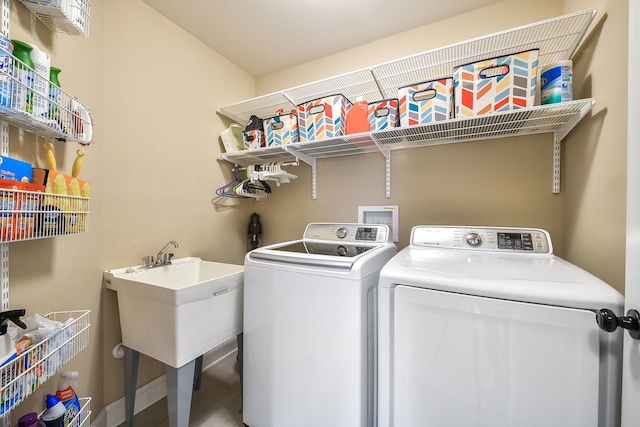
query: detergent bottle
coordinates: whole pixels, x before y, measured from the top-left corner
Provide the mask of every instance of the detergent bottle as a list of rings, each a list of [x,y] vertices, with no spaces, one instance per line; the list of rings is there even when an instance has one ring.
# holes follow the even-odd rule
[[[60,378],[57,389],[56,396],[65,406],[64,425],[65,427],[70,425],[72,420],[80,413],[80,405],[79,400],[72,386],[72,385],[77,386],[75,379],[78,375],[78,371],[68,371],[60,373]]]
[[[50,58],[49,54],[43,51],[37,46],[33,44],[28,44],[32,48],[29,55],[34,67],[34,72],[33,88],[34,90],[32,103],[34,116],[40,120],[47,120],[50,89]]]
[[[368,103],[364,100],[362,96],[359,96],[353,106],[346,112],[346,134],[352,134],[356,133],[367,132],[370,130],[370,126],[368,114]]]
[[[17,427],[46,427],[42,421],[38,419],[37,413],[33,412],[24,415],[19,419]]]
[[[64,427],[64,416],[66,412],[66,408],[62,402],[54,395],[48,394],[46,398],[46,409],[43,414],[41,419],[47,427]]]

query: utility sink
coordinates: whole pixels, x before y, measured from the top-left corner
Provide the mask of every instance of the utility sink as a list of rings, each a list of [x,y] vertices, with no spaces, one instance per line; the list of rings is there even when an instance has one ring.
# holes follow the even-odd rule
[[[172,264],[153,268],[146,268],[142,265],[105,271],[104,276],[106,287],[117,292],[123,345],[160,361],[176,369],[224,343],[242,332],[244,266],[206,261],[194,257],[173,259]]]

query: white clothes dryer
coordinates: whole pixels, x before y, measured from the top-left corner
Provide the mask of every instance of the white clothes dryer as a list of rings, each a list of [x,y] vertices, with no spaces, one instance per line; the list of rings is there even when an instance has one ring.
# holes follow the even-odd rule
[[[244,293],[243,422],[250,427],[366,427],[375,425],[376,332],[375,325],[379,271],[397,251],[390,239],[390,228],[384,225],[311,223],[307,226],[302,239],[255,249],[245,256]]]
[[[410,245],[397,254],[381,271],[379,286],[379,353],[378,426],[383,427],[440,426],[499,427],[513,426],[612,427],[619,425],[621,334],[609,334],[597,328],[595,311],[610,306],[617,312],[622,312],[623,300],[621,294],[598,278],[554,255],[549,234],[545,230],[509,228],[418,226],[412,229]]]

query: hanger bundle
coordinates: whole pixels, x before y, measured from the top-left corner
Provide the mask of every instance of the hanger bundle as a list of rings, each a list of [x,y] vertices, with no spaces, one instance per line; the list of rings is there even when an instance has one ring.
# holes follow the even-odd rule
[[[248,169],[240,168],[233,168],[234,180],[227,184],[217,189],[216,190],[216,195],[224,197],[235,198],[251,198],[260,199],[266,197],[272,190],[267,186],[262,186],[252,183],[248,176]],[[246,178],[241,178],[240,173],[243,170],[247,171]]]
[[[281,169],[282,162],[275,162],[266,164],[250,166],[246,168],[233,167],[234,179],[235,180],[215,190],[218,196],[234,198],[251,198],[260,199],[265,197],[272,192],[271,188],[266,181],[275,181],[278,187],[282,183],[287,183],[298,177]],[[241,178],[240,171],[246,171],[246,177]],[[297,163],[289,163],[289,165],[297,165]]]
[[[281,169],[282,162],[274,162],[256,166],[249,176],[252,181],[258,181],[263,182],[268,180],[275,181],[278,187],[282,183],[289,183],[291,179],[297,178],[297,176],[289,173]]]

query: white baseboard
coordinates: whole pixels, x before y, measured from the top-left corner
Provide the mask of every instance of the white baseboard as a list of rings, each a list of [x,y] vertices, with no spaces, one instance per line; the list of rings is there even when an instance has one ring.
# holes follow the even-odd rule
[[[166,386],[165,375],[163,375],[135,390],[136,392],[134,415],[144,410],[158,401],[166,397]],[[125,408],[125,398],[123,397],[106,406],[96,417],[91,424],[94,427],[116,427],[124,423],[126,419]],[[236,339],[234,338],[205,354],[203,358],[203,370],[211,366],[237,349]]]

